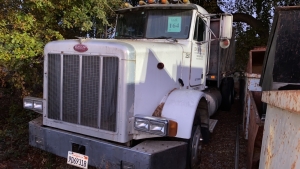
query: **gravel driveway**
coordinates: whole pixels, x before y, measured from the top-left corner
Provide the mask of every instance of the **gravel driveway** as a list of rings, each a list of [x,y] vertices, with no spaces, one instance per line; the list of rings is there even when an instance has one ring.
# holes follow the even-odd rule
[[[242,114],[240,105],[238,100],[236,100],[231,109],[231,111],[223,111],[219,110],[211,119],[217,119],[218,121],[211,136],[210,144],[203,145],[201,157],[201,161],[200,168],[203,169],[235,169],[235,158],[236,146],[237,126],[239,126],[239,160],[238,169],[246,169],[246,151],[247,141],[243,138],[242,119]]]

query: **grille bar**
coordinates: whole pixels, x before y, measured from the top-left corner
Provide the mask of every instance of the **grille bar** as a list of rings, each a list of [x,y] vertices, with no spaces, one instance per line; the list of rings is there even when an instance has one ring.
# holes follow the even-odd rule
[[[63,96],[63,70],[62,72],[63,68],[63,63],[64,63],[63,61],[64,57],[61,57],[64,55],[60,55],[60,63],[61,61],[60,68],[60,90],[59,88],[60,92],[59,90],[60,95],[59,99],[60,103],[59,102],[60,108],[59,116],[60,118],[58,119],[62,120],[63,118],[63,98],[62,100]]]
[[[98,112],[101,112],[101,107],[102,103],[101,105],[102,101],[101,103],[102,99],[101,98],[102,94],[102,90],[99,90],[98,101],[99,106],[98,107]],[[100,79],[99,83],[100,87],[98,88],[103,89],[102,87],[103,81],[102,82],[103,76],[103,71],[101,68],[100,72],[99,77],[100,75]],[[101,116],[99,113],[97,120],[99,121],[97,121],[97,125],[100,129]],[[100,63],[100,67],[103,68],[103,57],[99,58],[101,59]]]
[[[48,118],[85,126],[111,131],[116,131],[117,119],[117,98],[119,73],[119,59],[116,57],[104,57],[92,55],[88,56],[74,55],[48,54]]]
[[[79,56],[79,81],[78,96],[79,101],[78,108],[78,117],[77,121],[78,119],[77,123],[80,124],[81,124],[81,106],[80,102],[81,104],[82,89],[82,83],[80,83],[82,80],[82,56]]]

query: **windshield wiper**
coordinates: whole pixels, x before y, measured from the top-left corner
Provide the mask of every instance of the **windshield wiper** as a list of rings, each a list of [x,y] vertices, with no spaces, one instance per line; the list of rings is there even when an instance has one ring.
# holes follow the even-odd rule
[[[118,38],[125,38],[136,39],[144,36],[140,35],[135,36],[129,35],[119,35],[115,37]]]
[[[158,36],[160,37],[147,38],[150,39],[161,39],[172,40],[174,42],[178,42],[177,39],[176,39],[172,37],[162,36]]]

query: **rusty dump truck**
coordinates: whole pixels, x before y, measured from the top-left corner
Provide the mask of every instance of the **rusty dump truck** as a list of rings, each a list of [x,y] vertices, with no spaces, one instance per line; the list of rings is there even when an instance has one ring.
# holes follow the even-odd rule
[[[151,169],[170,168],[196,168],[199,162],[202,142],[208,142],[210,133],[216,122],[210,118],[221,105],[223,109],[229,110],[233,99],[233,78],[228,76],[232,69],[234,58],[234,40],[232,36],[232,14],[210,14],[203,8],[184,0],[182,4],[167,4],[162,2],[158,4],[147,4],[143,2],[140,6],[134,7],[127,4],[128,8],[117,10],[117,18],[115,39],[89,39],[83,38],[50,42],[44,48],[44,85],[43,98],[24,97],[24,108],[41,113],[42,117],[29,122],[30,145],[66,158],[66,163],[86,169],[89,165],[101,168]]]

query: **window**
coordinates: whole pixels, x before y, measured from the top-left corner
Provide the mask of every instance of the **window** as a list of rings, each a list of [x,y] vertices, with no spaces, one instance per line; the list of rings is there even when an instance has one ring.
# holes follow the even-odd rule
[[[192,11],[176,10],[152,10],[154,11],[149,11],[149,17],[147,27],[146,38],[170,37],[173,38],[184,39],[188,38],[190,29],[190,25],[191,21]]]
[[[163,9],[159,10],[133,11],[125,13],[119,15],[117,23],[116,34],[116,39],[131,38],[151,38],[155,39],[166,38],[187,39],[189,36],[192,14],[192,10],[172,10]]]
[[[206,39],[206,24],[204,20],[203,20],[199,17],[197,17],[197,21],[196,22],[194,36],[194,40],[199,41],[205,41]]]
[[[116,32],[116,37],[117,39],[130,38],[139,38],[144,37],[144,30],[147,17],[145,12],[143,11],[138,11],[136,12],[129,12],[125,14],[120,14],[118,17]]]

